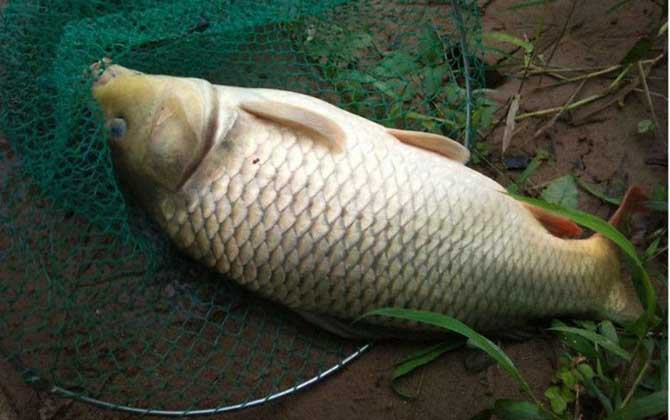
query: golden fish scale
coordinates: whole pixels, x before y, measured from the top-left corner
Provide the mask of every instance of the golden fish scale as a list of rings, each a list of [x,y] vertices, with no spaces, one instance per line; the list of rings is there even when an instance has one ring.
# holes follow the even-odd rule
[[[378,307],[403,307],[441,312],[458,318],[476,328],[490,330],[513,325],[530,318],[591,313],[604,298],[612,276],[618,276],[618,261],[585,241],[562,240],[547,233],[519,203],[502,193],[498,185],[478,173],[438,155],[392,141],[380,126],[370,123],[348,128],[347,151],[334,154],[318,140],[243,113],[235,133],[229,136],[231,155],[218,177],[181,194],[163,198],[159,220],[179,247],[247,288],[292,308],[351,320]]]

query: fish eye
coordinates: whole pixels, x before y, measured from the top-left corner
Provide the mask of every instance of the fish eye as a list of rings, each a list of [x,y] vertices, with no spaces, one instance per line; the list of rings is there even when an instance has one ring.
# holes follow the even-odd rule
[[[127,124],[124,118],[118,117],[111,120],[109,124],[110,137],[114,139],[119,139],[125,135],[127,131]]]

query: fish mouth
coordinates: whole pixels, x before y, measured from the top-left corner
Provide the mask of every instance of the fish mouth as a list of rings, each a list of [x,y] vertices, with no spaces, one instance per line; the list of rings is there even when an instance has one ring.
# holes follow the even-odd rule
[[[112,60],[108,57],[102,59],[97,61],[89,66],[89,70],[94,78],[93,88],[99,87],[103,86],[113,79],[119,76],[137,74],[142,74],[141,72],[128,69],[122,66],[116,64],[112,64]]]

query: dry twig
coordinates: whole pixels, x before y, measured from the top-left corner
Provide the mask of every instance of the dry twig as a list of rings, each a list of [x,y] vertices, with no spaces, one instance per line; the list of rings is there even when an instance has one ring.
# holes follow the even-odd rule
[[[637,64],[640,79],[645,92],[645,96],[647,100],[647,103],[649,107],[655,127],[658,128],[659,126],[658,120],[655,111],[647,83],[646,78],[646,74],[640,60]]]
[[[532,139],[539,137],[542,133],[553,126],[560,117],[567,109],[585,85],[586,81],[587,80],[583,80],[578,87],[573,93],[568,100],[564,105],[560,111],[553,116],[551,120],[544,125],[539,129],[537,130]]]

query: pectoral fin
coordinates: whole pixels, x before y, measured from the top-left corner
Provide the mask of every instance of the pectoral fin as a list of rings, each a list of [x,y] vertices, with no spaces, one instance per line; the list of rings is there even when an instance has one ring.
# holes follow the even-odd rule
[[[388,132],[402,142],[408,144],[434,152],[463,164],[467,163],[470,157],[470,153],[468,149],[459,143],[447,137],[435,134],[422,132],[393,129],[387,129]]]
[[[331,333],[344,338],[360,340],[376,340],[392,338],[399,338],[405,340],[443,339],[450,333],[442,331],[415,331],[370,324],[363,321],[358,321],[353,323],[330,316],[306,311],[297,310],[296,312],[305,320]]]
[[[373,340],[388,337],[383,332],[362,324],[355,325],[336,318],[325,315],[317,314],[305,311],[295,311],[307,321],[331,333],[343,338],[361,340]]]
[[[344,131],[337,123],[327,116],[303,107],[288,104],[269,100],[260,99],[256,100],[249,100],[240,104],[242,109],[258,117],[270,120],[277,123],[301,129],[325,141],[332,150],[339,152],[344,151],[346,140],[346,136]]]
[[[580,236],[582,233],[582,229],[575,223],[571,220],[530,204],[524,203],[524,205],[533,215],[548,231],[556,236],[563,238],[574,238]]]

